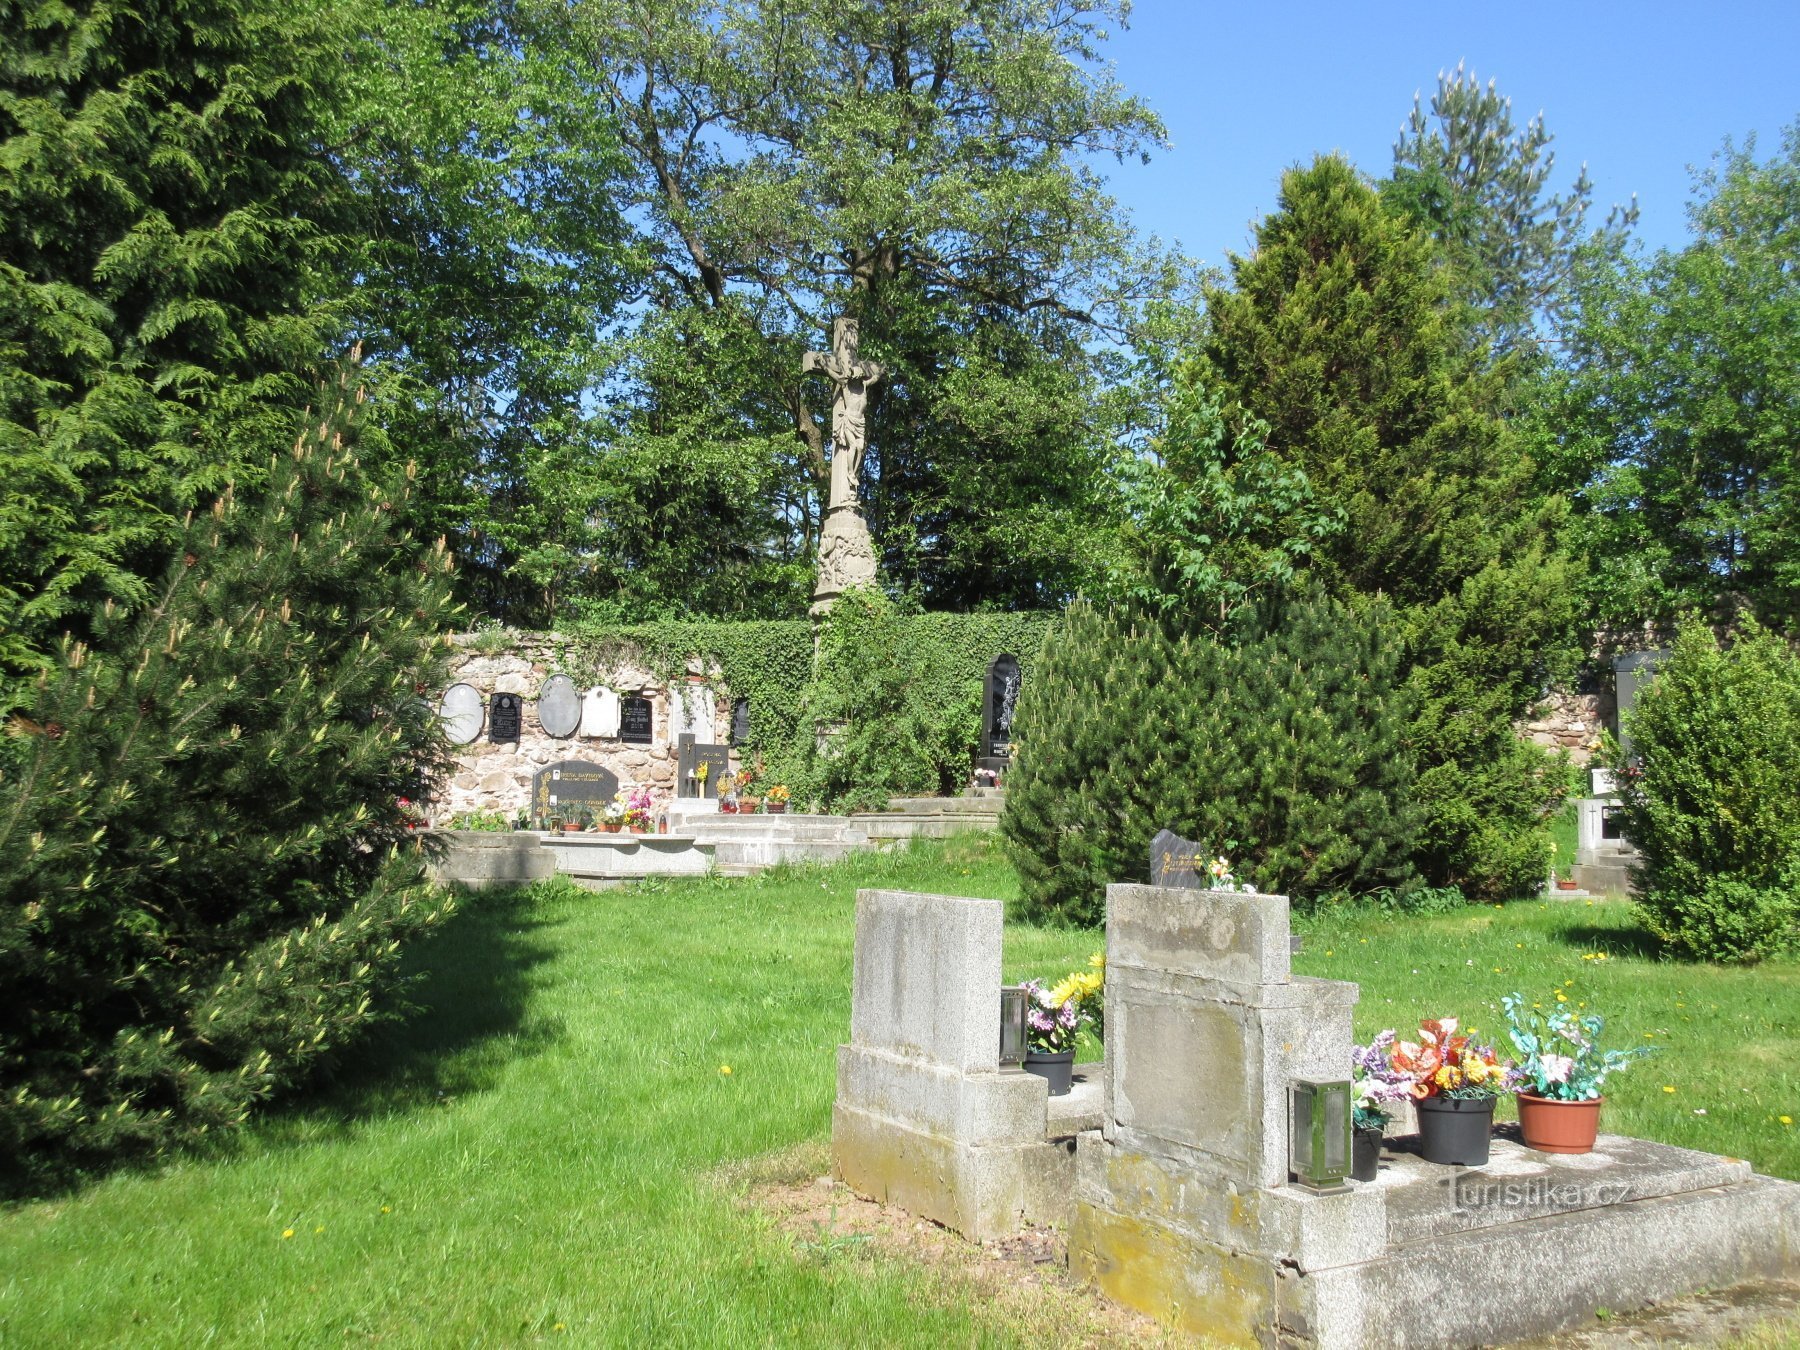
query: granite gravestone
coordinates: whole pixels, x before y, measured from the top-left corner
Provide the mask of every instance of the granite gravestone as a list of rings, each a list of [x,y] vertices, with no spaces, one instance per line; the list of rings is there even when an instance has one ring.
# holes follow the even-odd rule
[[[1214,887],[1207,870],[1210,859],[1204,846],[1163,829],[1152,839],[1150,849],[1150,881],[1153,886],[1206,890]]]
[[[485,720],[481,696],[474,687],[466,683],[458,683],[447,689],[440,703],[439,715],[443,721],[446,736],[451,745],[466,745],[480,736]]]
[[[693,735],[684,733],[679,737],[677,775],[678,796],[685,798],[716,799],[719,794],[719,784],[729,772],[729,746],[698,743]],[[704,778],[698,776],[701,764],[707,766]]]
[[[573,735],[580,724],[582,708],[580,695],[574,683],[568,676],[559,674],[549,678],[540,689],[536,705],[537,717],[544,732],[552,737],[563,738]]]
[[[573,813],[585,804],[596,816],[612,802],[619,789],[618,778],[602,765],[576,760],[566,760],[547,766],[534,775],[532,787],[532,809],[534,820],[543,821],[562,812]]]
[[[731,716],[730,745],[736,747],[747,743],[750,737],[750,702],[748,698],[740,697],[733,701]]]
[[[518,694],[496,693],[492,698],[489,711],[489,738],[492,743],[518,742],[522,736],[523,714],[523,700]]]
[[[1003,772],[1010,762],[1011,732],[1016,703],[1022,682],[1022,672],[1016,657],[1005,653],[991,662],[984,685],[980,768]]]
[[[653,710],[650,700],[640,694],[622,697],[620,708],[619,740],[625,744],[650,745],[653,740]]]

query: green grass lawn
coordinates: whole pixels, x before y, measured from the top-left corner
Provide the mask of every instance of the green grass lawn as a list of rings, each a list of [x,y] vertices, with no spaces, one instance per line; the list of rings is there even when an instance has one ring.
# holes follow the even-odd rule
[[[827,1137],[836,1045],[847,1034],[853,893],[868,885],[1011,897],[1014,877],[984,840],[964,840],[830,868],[590,894],[559,887],[475,899],[421,958],[420,1013],[373,1044],[329,1094],[266,1119],[229,1152],[101,1181],[63,1198],[0,1209],[0,1344],[130,1343],[134,1345],[384,1343],[428,1345],[547,1341],[692,1344],[1013,1343],[1031,1336],[926,1271],[880,1259],[830,1262],[806,1253],[754,1211],[731,1203],[714,1179],[722,1165]],[[1530,903],[1401,921],[1345,912],[1307,924],[1302,971],[1363,982],[1358,1032],[1450,1010],[1493,1027],[1499,994],[1516,987],[1547,996],[1552,983],[1610,1013],[1624,1038],[1652,1037],[1664,1053],[1616,1083],[1607,1127],[1749,1157],[1763,1170],[1800,1178],[1800,1133],[1776,1117],[1800,1117],[1800,966],[1739,971],[1660,964],[1638,952],[1625,906]],[[1099,934],[1013,926],[1008,929],[1007,975],[1056,974],[1084,963]]]

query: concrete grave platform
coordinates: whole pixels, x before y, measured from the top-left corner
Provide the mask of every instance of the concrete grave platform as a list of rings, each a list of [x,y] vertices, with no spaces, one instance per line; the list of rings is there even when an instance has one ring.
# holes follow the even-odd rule
[[[541,848],[552,858],[555,871],[570,878],[579,887],[597,889],[654,876],[706,875],[712,864],[713,848],[688,835],[585,832],[574,834],[542,834]]]
[[[857,895],[850,1044],[840,1046],[832,1138],[833,1169],[840,1179],[864,1197],[898,1205],[979,1240],[1008,1235],[1024,1224],[1066,1223],[1073,1179],[1075,1133],[1098,1124],[1102,1114],[1103,1066],[1082,1066],[1069,1096],[1051,1100],[1044,1079],[998,1066],[1003,906],[995,901],[865,889]]]

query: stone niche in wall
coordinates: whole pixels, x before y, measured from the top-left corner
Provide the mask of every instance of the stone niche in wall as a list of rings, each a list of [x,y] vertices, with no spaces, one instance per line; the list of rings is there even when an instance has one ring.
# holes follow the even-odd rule
[[[647,785],[654,793],[660,810],[676,797],[677,735],[683,715],[693,718],[709,691],[717,704],[714,718],[731,716],[716,673],[692,661],[677,691],[683,704],[677,704],[664,677],[627,663],[599,673],[598,678],[574,677],[580,693],[598,683],[623,696],[640,695],[650,703],[651,736],[648,744],[626,742],[618,735],[588,736],[579,725],[573,734],[558,737],[546,732],[538,715],[537,698],[550,676],[563,672],[555,639],[517,635],[512,645],[499,652],[469,636],[458,637],[447,683],[472,685],[488,707],[496,694],[512,694],[524,699],[518,740],[494,743],[484,731],[476,740],[452,748],[453,767],[429,813],[435,822],[470,811],[498,811],[510,815],[529,807],[533,777],[544,766],[569,759],[597,763],[616,775],[622,788]]]

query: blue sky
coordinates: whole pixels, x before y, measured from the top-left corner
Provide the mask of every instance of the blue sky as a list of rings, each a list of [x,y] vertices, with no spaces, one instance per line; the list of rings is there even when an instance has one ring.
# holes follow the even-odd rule
[[[1143,230],[1180,243],[1189,255],[1213,264],[1246,247],[1253,221],[1273,209],[1283,168],[1335,149],[1375,176],[1389,172],[1394,142],[1418,91],[1429,99],[1439,73],[1463,62],[1512,98],[1516,124],[1543,110],[1557,156],[1554,184],[1563,189],[1586,160],[1599,213],[1637,193],[1642,214],[1637,236],[1651,248],[1685,243],[1690,165],[1705,164],[1726,138],[1758,133],[1758,159],[1778,150],[1781,130],[1800,118],[1800,1],[1696,4],[1511,3],[1412,5],[1357,2],[1224,5],[1208,0],[1136,0],[1128,29],[1102,46],[1125,87],[1148,101],[1166,121],[1173,146],[1146,165],[1105,163],[1111,190]]]

